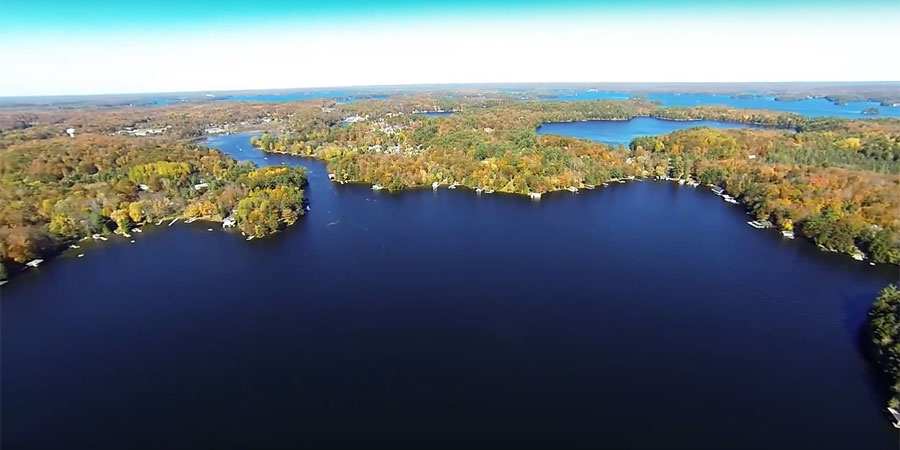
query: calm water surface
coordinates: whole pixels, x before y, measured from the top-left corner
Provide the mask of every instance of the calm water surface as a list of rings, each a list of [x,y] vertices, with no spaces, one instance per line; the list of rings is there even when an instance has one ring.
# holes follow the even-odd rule
[[[648,117],[639,117],[624,121],[597,120],[589,121],[563,122],[544,123],[537,130],[537,134],[554,134],[568,136],[600,142],[613,145],[617,144],[628,145],[635,137],[663,134],[678,130],[696,127],[729,128],[759,128],[752,125],[712,121],[682,121],[664,120]]]
[[[660,102],[664,106],[681,106],[686,107],[708,105],[723,105],[735,108],[770,110],[794,113],[810,117],[824,117],[829,116],[847,118],[857,118],[900,117],[900,107],[881,106],[878,102],[849,102],[845,104],[836,104],[824,98],[784,101],[780,101],[771,96],[734,97],[726,94],[697,94],[655,93],[646,95],[647,100]],[[623,100],[631,97],[629,93],[616,91],[588,91],[566,90],[556,96],[548,99],[557,100],[588,101],[586,100]],[[876,115],[866,115],[861,112],[870,107],[877,108],[880,112]]]
[[[287,156],[265,156],[250,147],[247,134],[212,138],[209,143],[243,159],[265,164],[300,164],[310,169],[310,213],[291,228],[270,238],[249,242],[210,223],[146,228],[134,244],[120,242],[83,246],[84,258],[65,255],[23,275],[1,289],[2,448],[172,448],[392,446],[457,448],[476,443],[498,447],[687,448],[896,449],[898,436],[884,416],[871,371],[857,349],[857,333],[871,299],[886,283],[896,280],[896,268],[872,266],[747,226],[744,211],[703,190],[668,183],[636,182],[578,194],[552,194],[535,203],[519,196],[477,195],[467,190],[418,190],[397,194],[373,192],[366,186],[331,184],[321,163]]]

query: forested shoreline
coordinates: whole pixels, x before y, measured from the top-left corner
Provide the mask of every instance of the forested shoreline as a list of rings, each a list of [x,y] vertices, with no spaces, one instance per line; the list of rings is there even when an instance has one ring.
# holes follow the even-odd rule
[[[874,262],[900,263],[900,119],[845,120],[714,106],[665,108],[642,100],[568,102],[515,100],[509,97],[461,92],[454,96],[412,95],[342,104],[320,99],[291,103],[219,103],[119,109],[21,109],[0,112],[0,262],[13,271],[30,259],[50,255],[78,239],[175,217],[221,220],[231,216],[245,235],[264,236],[292,223],[303,213],[305,172],[292,168],[256,168],[192,143],[207,135],[255,130],[266,132],[253,143],[264,150],[323,159],[336,181],[378,184],[390,190],[451,183],[487,190],[524,194],[585,187],[627,177],[674,178],[720,186],[742,201],[757,219],[771,221],[784,230],[794,230],[826,249],[850,254],[862,251]],[[536,134],[541,123],[589,120],[629,120],[637,116],[673,120],[708,120],[761,125],[764,129],[690,129],[635,139],[628,145],[611,146],[568,137]],[[426,111],[454,112],[444,117],[427,117]]]
[[[900,411],[900,292],[895,285],[888,285],[880,293],[870,308],[865,328],[868,349],[874,362],[881,372],[888,385],[888,407]]]
[[[82,239],[114,232],[126,234],[143,225],[177,218],[222,221],[230,217],[247,236],[262,237],[292,224],[305,212],[303,190],[307,178],[303,168],[274,167],[258,168],[249,163],[240,163],[216,150],[177,142],[131,139],[117,136],[85,135],[28,141],[7,146],[0,153],[0,223],[0,279],[20,269],[31,259],[49,257]]]

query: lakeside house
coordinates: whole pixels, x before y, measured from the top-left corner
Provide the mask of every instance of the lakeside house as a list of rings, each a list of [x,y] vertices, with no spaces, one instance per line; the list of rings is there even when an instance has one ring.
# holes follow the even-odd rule
[[[228,228],[236,226],[236,219],[232,217],[228,216],[230,217],[226,217],[223,221],[222,227],[224,228]]]
[[[34,268],[38,267],[44,260],[42,259],[35,259],[29,262],[25,265]]]
[[[527,195],[533,200],[540,200],[541,198],[541,193],[533,192],[531,192]]]

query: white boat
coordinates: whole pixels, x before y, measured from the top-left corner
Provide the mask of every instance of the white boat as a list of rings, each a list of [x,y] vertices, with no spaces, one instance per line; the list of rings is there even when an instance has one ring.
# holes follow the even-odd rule
[[[620,179],[621,180],[617,180],[618,183],[625,183],[625,181]]]
[[[85,256],[83,255],[85,254],[81,253],[76,256],[79,258],[81,258]]]
[[[495,192],[493,189],[486,189],[485,188],[484,193],[489,194],[491,194]]]
[[[130,240],[130,244],[131,242],[132,244],[135,243],[135,240]]]
[[[140,233],[143,231],[139,228],[132,228],[132,230],[131,231],[135,233]]]
[[[374,184],[371,189],[374,191],[376,191],[384,189],[384,187],[379,184]]]
[[[527,195],[533,200],[540,200],[541,198],[541,193],[531,192]]]
[[[586,187],[584,188],[592,190],[595,189],[595,185],[588,184],[584,186]]]
[[[72,244],[68,247],[72,249],[76,249],[80,248],[80,246],[73,244]]]
[[[179,219],[180,218],[176,218],[172,220],[168,225],[169,226],[171,226],[176,223]]]
[[[718,186],[712,186],[711,189],[711,191],[717,195],[721,195],[720,196],[724,193],[724,189]]]
[[[889,413],[892,417],[893,422],[893,426],[896,428],[900,428],[900,412],[896,409],[889,407],[887,409]]]
[[[769,221],[765,220],[759,221],[761,220],[753,220],[755,221],[751,221],[747,222],[747,224],[755,228],[759,229],[763,229],[772,228],[774,225]]]
[[[578,193],[578,188],[572,186],[565,189],[569,191],[569,192],[576,193]]]
[[[476,188],[475,192],[477,193],[475,194],[480,194],[484,191],[483,190],[482,188]]]
[[[454,182],[448,186],[448,189],[456,189],[459,184],[460,183]]]
[[[865,259],[865,254],[860,251],[857,251],[851,255],[852,258],[856,260],[861,261]]]
[[[253,240],[254,238],[254,236],[249,236],[245,239],[248,241]]]
[[[186,220],[185,219],[185,223],[189,224],[194,222],[199,219],[193,217]]]
[[[795,237],[795,235],[793,231],[787,230],[783,230],[782,233],[783,237],[790,239],[794,239]]]
[[[35,268],[39,266],[44,260],[42,259],[34,259],[34,260],[27,262],[26,265],[27,266]]]
[[[734,198],[729,195],[722,195],[723,200],[729,203],[736,204],[740,203]]]
[[[437,190],[440,185],[440,183],[436,181],[432,183],[432,189]]]

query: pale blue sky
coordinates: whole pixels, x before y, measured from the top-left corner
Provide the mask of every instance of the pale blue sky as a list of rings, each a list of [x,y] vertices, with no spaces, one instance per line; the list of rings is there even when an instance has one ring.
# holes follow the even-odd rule
[[[900,45],[896,26],[900,21],[900,2],[895,0],[825,1],[794,0],[745,2],[681,1],[469,1],[452,3],[413,1],[180,1],[65,1],[31,0],[19,2],[4,1],[0,9],[0,95],[76,94],[194,90],[251,89],[411,83],[629,81],[863,81],[900,79],[900,66],[894,53]]]

